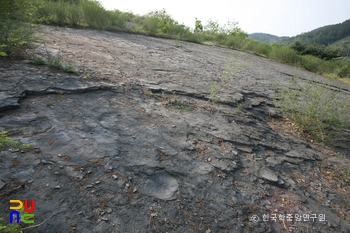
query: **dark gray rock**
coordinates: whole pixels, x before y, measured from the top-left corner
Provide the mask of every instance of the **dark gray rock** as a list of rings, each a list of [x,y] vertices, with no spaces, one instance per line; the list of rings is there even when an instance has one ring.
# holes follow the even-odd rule
[[[305,213],[326,214],[327,223],[294,222],[299,232],[346,232],[350,230],[348,216],[348,184],[341,177],[341,171],[348,169],[350,151],[348,138],[337,141],[337,147],[342,147],[343,156],[329,157],[335,153],[325,147],[312,145],[296,136],[283,132],[281,115],[272,102],[273,84],[277,83],[284,87],[290,85],[283,73],[294,74],[295,68],[242,52],[184,42],[178,48],[174,41],[131,34],[44,27],[45,45],[50,56],[61,54],[62,62],[76,66],[81,74],[68,74],[45,67],[0,58],[0,131],[7,131],[10,136],[22,142],[34,144],[35,149],[2,152],[0,158],[0,209],[7,210],[10,199],[35,199],[35,227],[33,232],[115,232],[279,232],[284,227],[282,222],[262,221],[262,216],[267,213],[288,214]],[[209,102],[211,84],[219,81],[224,67],[229,59],[237,60],[233,69],[235,74],[217,94],[218,103]],[[299,69],[300,82],[308,82],[314,77],[313,83],[327,86],[329,81],[322,77]],[[350,88],[333,81],[332,86],[346,97],[350,94]],[[34,53],[44,57],[48,55],[42,44]],[[253,214],[260,218],[258,222],[251,221]],[[8,218],[8,212],[2,211],[0,217]],[[287,228],[292,224],[285,222]]]

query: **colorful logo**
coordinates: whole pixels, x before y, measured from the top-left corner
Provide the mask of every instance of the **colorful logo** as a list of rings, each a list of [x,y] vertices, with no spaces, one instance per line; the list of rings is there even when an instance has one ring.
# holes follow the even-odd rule
[[[34,213],[32,213],[34,210],[35,206],[35,202],[34,200],[30,200],[30,206],[28,200],[24,200],[23,202],[19,200],[10,200],[10,210],[13,210],[10,212],[9,219],[11,225],[13,222],[13,217],[14,215],[16,219],[16,223],[20,223],[21,221],[24,223],[29,224],[33,224],[34,222]],[[20,211],[23,207],[24,211]],[[24,205],[23,203],[24,201]]]

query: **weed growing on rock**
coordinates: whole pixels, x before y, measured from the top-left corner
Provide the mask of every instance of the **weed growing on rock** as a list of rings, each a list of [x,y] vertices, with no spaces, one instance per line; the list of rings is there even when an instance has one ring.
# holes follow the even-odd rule
[[[63,69],[64,72],[71,73],[75,73],[76,71],[75,67],[71,65],[67,65],[69,66],[65,66]]]
[[[148,90],[147,90],[143,92],[145,93],[144,94],[149,97],[153,97],[154,95],[152,91]]]
[[[306,84],[302,85],[293,80],[290,88],[278,88],[281,98],[276,100],[276,104],[283,112],[284,116],[292,120],[300,132],[310,137],[317,142],[326,143],[336,138],[340,137],[344,129],[350,129],[350,98],[343,98],[337,95],[334,91],[312,84]]]
[[[214,103],[219,101],[220,102],[226,103],[228,101],[222,100],[218,100],[218,93],[224,89],[228,89],[233,86],[232,85],[232,80],[234,80],[235,79],[237,74],[247,69],[250,65],[250,64],[246,62],[247,63],[240,64],[240,56],[239,56],[232,60],[228,59],[228,60],[225,65],[224,69],[220,78],[219,82],[214,82],[210,87],[210,93],[208,102],[210,101]]]
[[[350,171],[343,171],[343,177],[342,177],[345,182],[349,182],[350,180]]]
[[[74,73],[76,72],[76,68],[73,66],[72,65],[64,66],[63,65],[58,59],[52,59],[54,60],[49,60],[49,66],[55,69],[61,70],[67,73]]]
[[[21,228],[19,224],[11,224],[5,225],[1,223],[0,224],[0,231],[3,232],[14,233],[18,233],[23,232],[19,229]],[[0,221],[2,221],[5,219],[1,218],[0,217]]]
[[[37,57],[35,57],[32,59],[32,63],[36,65],[45,65],[46,63],[46,62],[43,58],[39,57],[35,56]]]
[[[64,67],[63,66],[61,62],[57,59],[52,59],[54,60],[49,60],[49,63],[50,67],[55,68],[53,69],[63,70]]]
[[[171,101],[175,106],[178,109],[182,111],[187,111],[191,110],[191,107],[185,103],[181,101],[181,100],[175,93],[173,96],[173,100]]]
[[[10,138],[7,134],[7,132],[3,132],[5,131],[1,132],[0,133],[0,151],[3,151],[7,149],[23,149],[28,148],[34,146],[31,144],[21,144],[21,143]]]

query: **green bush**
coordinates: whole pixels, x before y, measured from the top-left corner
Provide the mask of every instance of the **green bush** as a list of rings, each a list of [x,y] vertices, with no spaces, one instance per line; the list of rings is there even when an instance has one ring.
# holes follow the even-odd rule
[[[274,45],[271,46],[271,50],[269,56],[271,58],[283,63],[294,65],[295,65],[299,64],[300,58],[300,57],[295,50],[291,49],[291,48],[286,46],[282,46],[274,44]]]
[[[34,16],[36,11],[35,3],[40,0],[26,1],[28,0],[0,0],[0,56],[23,56],[26,54],[26,50],[33,47],[33,43],[37,38],[33,36],[37,27],[31,23],[35,20]]]
[[[115,11],[107,11],[107,16],[111,27],[117,29],[125,29],[126,25],[127,15],[122,12],[118,10],[113,10]]]
[[[83,19],[83,14],[79,5],[73,4],[66,4],[65,11],[66,9],[66,19],[68,20],[68,24],[75,27],[76,26],[80,25]]]
[[[350,129],[350,98],[343,98],[335,93],[335,92],[313,84],[309,84],[299,85],[295,80],[290,87],[281,89],[281,99],[275,104],[282,109],[285,116],[293,120],[301,132],[312,137],[316,142],[328,142],[340,136],[343,129]]]
[[[86,1],[81,2],[81,7],[84,17],[85,23],[86,23],[90,26],[97,29],[103,29],[101,30],[108,28],[109,24],[109,19],[105,9],[103,8],[99,2],[86,0]]]
[[[171,29],[173,34],[177,32],[178,33],[180,28],[185,26],[181,26],[174,20],[171,17],[166,11],[165,9],[161,9],[163,10],[153,11],[144,16],[142,22],[141,20],[141,24],[146,33],[150,34],[151,35],[155,35],[159,34],[168,35],[168,34]]]
[[[342,62],[342,64],[340,68],[338,73],[339,77],[344,78],[349,78],[350,76],[350,62]]]
[[[35,57],[32,59],[32,63],[38,65],[45,65],[46,63],[46,62],[43,58],[39,57]]]
[[[247,42],[244,46],[243,48],[244,50],[252,52],[256,54],[261,55],[268,56],[270,54],[271,50],[271,46],[269,44],[257,41],[251,40],[247,40]]]
[[[51,60],[49,60],[48,65],[49,63],[50,67],[55,68],[53,69],[63,70],[63,68],[64,68],[62,64],[59,60],[55,59]]]

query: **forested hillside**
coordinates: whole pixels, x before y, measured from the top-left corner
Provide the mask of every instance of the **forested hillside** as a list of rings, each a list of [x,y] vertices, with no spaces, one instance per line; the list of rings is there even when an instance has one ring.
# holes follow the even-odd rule
[[[310,44],[314,44],[314,43],[322,45],[329,45],[348,36],[350,36],[350,19],[348,20],[338,24],[325,26],[306,33],[304,33],[295,37],[291,38],[291,39],[295,40],[299,40],[305,43]]]

